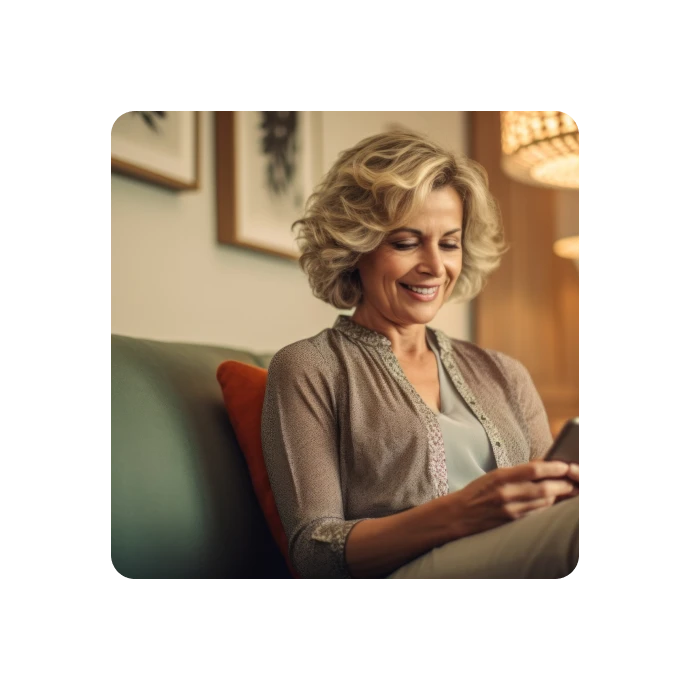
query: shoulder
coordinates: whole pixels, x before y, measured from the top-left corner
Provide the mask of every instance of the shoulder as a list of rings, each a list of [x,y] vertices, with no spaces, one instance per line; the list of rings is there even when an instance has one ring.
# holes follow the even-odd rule
[[[313,336],[292,343],[280,349],[274,354],[268,366],[269,376],[283,373],[293,377],[303,373],[310,373],[320,372],[326,374],[330,373],[334,368],[332,352],[337,348],[338,333],[328,328]]]
[[[269,364],[266,385],[265,404],[268,409],[281,400],[292,409],[306,406],[311,410],[317,409],[321,411],[334,409],[338,397],[339,383],[339,370],[332,356],[328,356],[328,343],[324,341],[324,332],[314,336],[294,342],[282,348],[274,355]]]
[[[482,372],[489,375],[498,376],[505,379],[513,385],[531,382],[530,374],[524,365],[518,360],[500,351],[481,347],[471,342],[455,338],[451,338],[436,330],[439,339],[445,338],[446,343],[450,348],[459,364],[470,367],[478,373]]]
[[[319,336],[315,336],[297,341],[283,347],[274,354],[269,365],[269,370],[283,364],[288,363],[297,364],[304,361],[309,361],[314,359],[315,355],[318,355],[318,349],[314,343],[314,338]]]
[[[525,365],[517,359],[504,353],[493,350],[486,350],[487,354],[501,367],[508,377],[514,381],[523,383],[527,381],[531,382],[531,377]]]

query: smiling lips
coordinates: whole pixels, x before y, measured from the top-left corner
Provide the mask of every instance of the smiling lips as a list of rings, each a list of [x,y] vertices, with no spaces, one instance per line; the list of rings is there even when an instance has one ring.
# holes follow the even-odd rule
[[[437,286],[422,287],[424,286],[416,287],[401,283],[406,292],[414,299],[425,302],[429,302],[434,300],[439,291],[440,286],[436,285]]]

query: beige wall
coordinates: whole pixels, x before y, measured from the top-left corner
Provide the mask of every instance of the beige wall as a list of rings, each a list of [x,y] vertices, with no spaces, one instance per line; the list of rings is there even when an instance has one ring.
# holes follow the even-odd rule
[[[306,278],[296,263],[255,252],[217,244],[216,233],[213,133],[213,120],[211,112],[201,113],[201,188],[194,192],[175,192],[112,174],[112,332],[121,334],[156,339],[219,344],[258,351],[273,351],[293,341],[310,336],[331,325],[339,312],[312,296]],[[322,118],[324,172],[341,150],[374,133],[396,123],[428,133],[441,144],[460,152],[468,152],[466,113],[453,112],[324,112]],[[431,325],[439,327],[452,337],[469,338],[469,308],[465,305],[446,305]]]

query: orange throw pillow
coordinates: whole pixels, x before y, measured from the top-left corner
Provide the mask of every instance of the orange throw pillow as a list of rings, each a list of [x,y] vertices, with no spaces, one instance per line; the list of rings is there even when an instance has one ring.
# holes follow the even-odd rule
[[[263,458],[261,439],[261,416],[268,370],[236,361],[227,361],[218,366],[217,379],[222,389],[225,405],[238,442],[246,461],[255,493],[273,537],[280,550],[293,577],[299,577],[290,563],[288,555],[288,541],[280,519]]]

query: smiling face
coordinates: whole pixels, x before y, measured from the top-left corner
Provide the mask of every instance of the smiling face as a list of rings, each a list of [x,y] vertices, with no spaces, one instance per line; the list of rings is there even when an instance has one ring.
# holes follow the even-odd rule
[[[363,302],[356,308],[353,318],[361,323],[377,324],[388,323],[404,326],[429,323],[451,294],[462,268],[461,232],[463,213],[461,197],[452,187],[444,187],[430,193],[419,213],[410,219],[405,228],[391,232],[376,250],[362,256],[357,264],[363,289]]]

